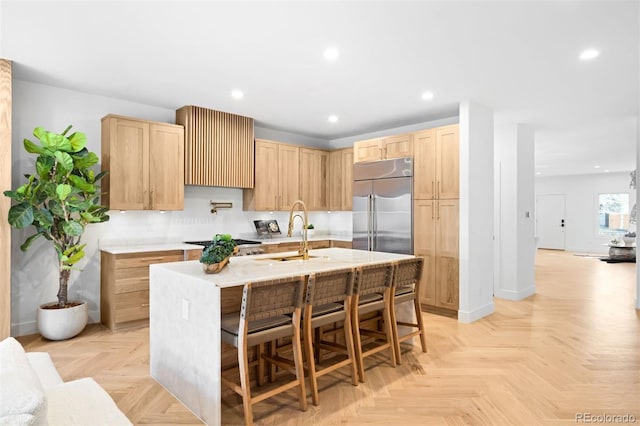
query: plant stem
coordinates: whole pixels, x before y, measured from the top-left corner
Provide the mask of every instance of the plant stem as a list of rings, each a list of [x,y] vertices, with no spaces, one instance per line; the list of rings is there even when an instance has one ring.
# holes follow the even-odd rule
[[[68,269],[62,269],[63,265],[61,261],[60,265],[59,290],[57,295],[58,299],[58,304],[60,308],[64,308],[67,303],[67,294],[68,282],[70,275],[71,271]]]

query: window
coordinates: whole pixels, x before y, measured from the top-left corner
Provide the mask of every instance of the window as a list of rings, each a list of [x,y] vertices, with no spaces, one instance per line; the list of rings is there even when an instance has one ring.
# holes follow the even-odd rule
[[[619,193],[617,194],[599,194],[599,235],[606,236],[616,235],[626,233],[629,227],[629,193]]]

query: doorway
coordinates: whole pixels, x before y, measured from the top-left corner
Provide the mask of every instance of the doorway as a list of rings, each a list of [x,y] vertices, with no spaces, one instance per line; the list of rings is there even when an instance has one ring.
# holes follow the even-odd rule
[[[536,234],[539,239],[537,248],[561,250],[565,250],[565,194],[547,194],[536,196]]]

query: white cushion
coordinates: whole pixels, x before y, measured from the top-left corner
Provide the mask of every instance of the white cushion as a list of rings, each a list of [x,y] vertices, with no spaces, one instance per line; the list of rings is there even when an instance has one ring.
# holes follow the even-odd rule
[[[13,338],[9,337],[0,342],[0,424],[23,425],[47,425],[47,398],[37,375],[31,366],[21,345]]]
[[[84,378],[57,385],[46,390],[49,402],[49,413],[48,420],[51,425],[128,425],[132,424],[128,419],[119,409],[106,391],[94,380],[90,378]]]
[[[28,352],[26,356],[45,390],[50,387],[63,383],[63,382],[48,353],[44,352]]]

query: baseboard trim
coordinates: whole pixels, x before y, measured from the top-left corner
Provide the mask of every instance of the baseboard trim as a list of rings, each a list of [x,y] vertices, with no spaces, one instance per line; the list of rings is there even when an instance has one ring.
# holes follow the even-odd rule
[[[458,321],[464,323],[469,323],[473,322],[493,313],[495,311],[495,307],[493,301],[488,304],[479,308],[475,309],[471,311],[466,311],[458,310]]]
[[[518,291],[499,289],[495,290],[494,297],[507,300],[518,301],[526,298],[536,293],[536,289],[535,285],[528,288]]]
[[[431,305],[421,304],[421,311],[433,314],[444,316],[455,319],[458,319],[458,311],[440,307],[433,306]]]

